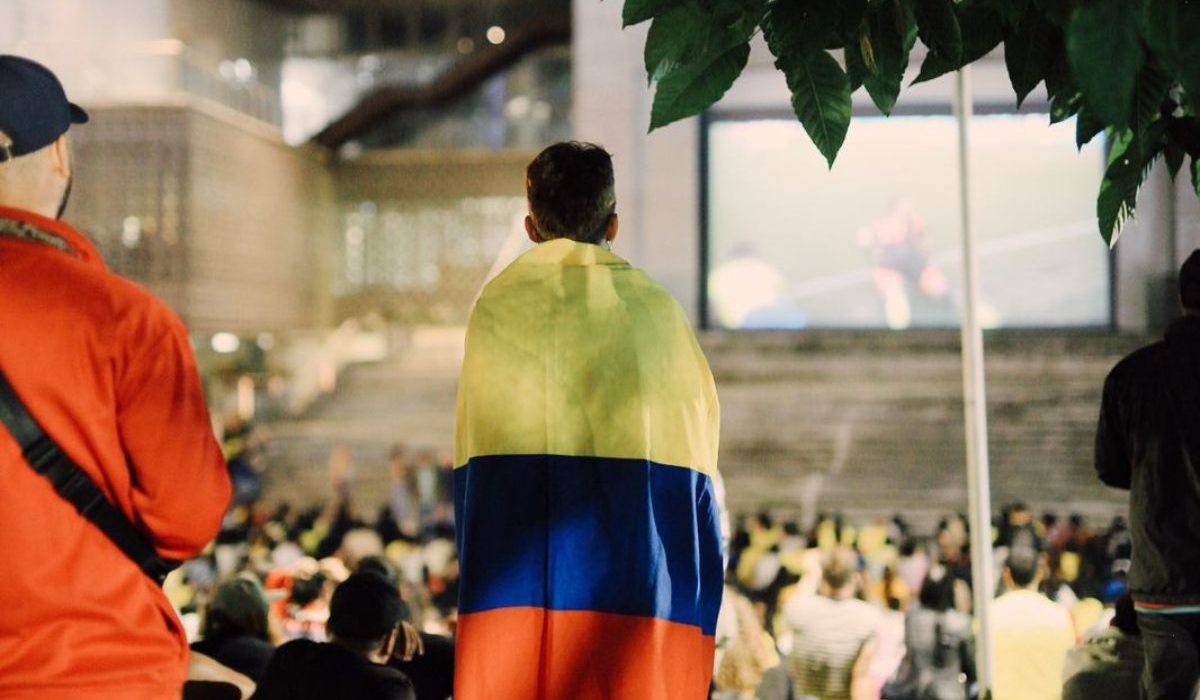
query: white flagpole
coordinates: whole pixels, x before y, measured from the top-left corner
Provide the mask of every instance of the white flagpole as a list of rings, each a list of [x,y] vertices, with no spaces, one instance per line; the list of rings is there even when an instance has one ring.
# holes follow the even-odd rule
[[[970,84],[970,68],[965,66],[956,75],[956,113],[958,125],[962,243],[962,286],[961,321],[965,421],[974,611],[977,625],[976,666],[981,700],[989,700],[993,689],[990,610],[995,580],[991,536],[992,528],[983,339],[978,317],[979,301],[978,268],[973,237],[969,129],[973,111]]]

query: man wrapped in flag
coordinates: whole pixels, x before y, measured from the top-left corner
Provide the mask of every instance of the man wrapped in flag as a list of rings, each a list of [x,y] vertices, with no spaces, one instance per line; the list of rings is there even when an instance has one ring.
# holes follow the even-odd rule
[[[712,374],[680,307],[663,289],[607,249],[618,230],[611,156],[597,145],[570,142],[547,147],[528,167],[526,230],[536,245],[485,287],[471,317],[458,397],[455,498],[461,566],[455,700],[700,700],[707,697],[712,670],[716,621],[722,593],[723,560],[716,490],[719,411]]]

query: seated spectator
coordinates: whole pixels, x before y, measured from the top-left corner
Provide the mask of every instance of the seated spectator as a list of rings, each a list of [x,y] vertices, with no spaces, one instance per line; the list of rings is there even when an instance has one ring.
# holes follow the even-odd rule
[[[210,657],[222,665],[259,682],[274,652],[268,633],[268,604],[262,588],[257,581],[244,577],[229,579],[219,586],[208,606],[201,629],[201,640],[190,645],[193,651]]]
[[[1089,638],[1069,652],[1066,658],[1064,675],[1063,700],[1121,700],[1137,698],[1140,692],[1140,682],[1145,662],[1144,649],[1132,599],[1127,593],[1117,601],[1111,625]]]
[[[405,620],[402,624],[403,637],[397,644],[388,665],[404,673],[412,682],[417,700],[446,700],[453,694],[454,670],[454,643],[451,638],[419,631]],[[400,583],[397,570],[384,557],[367,557],[358,563],[357,573],[372,572],[387,580],[389,584],[399,589]]]
[[[395,587],[376,574],[364,572],[352,575],[333,592],[328,623],[329,644],[297,639],[279,648],[270,663],[254,697],[258,700],[325,700],[331,698],[352,698],[356,700],[416,700],[412,684],[404,674],[385,665],[392,656],[400,633],[400,623],[405,615],[404,606]]]
[[[967,684],[974,679],[974,658],[970,617],[954,609],[955,597],[955,580],[944,567],[934,566],[920,588],[919,606],[907,613],[905,625],[906,656],[895,678],[883,688],[883,697],[887,700],[964,700],[967,696]]]
[[[728,619],[718,621],[718,630],[729,623],[731,636],[719,651],[720,658],[714,674],[715,700],[772,700],[788,698],[788,681],[773,640],[763,627],[751,602],[734,589],[726,587],[720,614]]]
[[[1041,578],[1042,561],[1039,553],[1030,547],[1021,546],[1012,548],[1002,577],[1008,591],[994,601],[991,613],[991,633],[994,679],[993,700],[1057,700],[1061,697],[1064,662],[1067,653],[1075,644],[1075,632],[1070,615],[1066,609],[1036,592]]]
[[[854,597],[858,588],[858,559],[853,551],[844,547],[837,547],[821,555],[822,578],[818,595],[795,595],[786,603],[783,614],[786,625],[792,629],[793,638],[788,670],[798,697],[814,696],[823,700],[864,700],[875,694],[869,674],[874,648],[874,640],[881,613],[873,606]]]
[[[287,585],[290,589],[286,598],[280,600],[280,617],[285,636],[289,639],[308,639],[316,641],[326,641],[326,625],[329,613],[328,606],[331,585],[325,572],[321,570],[321,564],[306,556],[297,563]],[[268,577],[269,583],[272,577]]]

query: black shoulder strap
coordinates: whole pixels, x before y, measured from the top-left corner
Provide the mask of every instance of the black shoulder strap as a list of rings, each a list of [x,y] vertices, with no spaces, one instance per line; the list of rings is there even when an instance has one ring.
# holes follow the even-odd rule
[[[115,506],[111,503],[85,473],[38,424],[9,383],[4,374],[0,371],[0,419],[21,447],[25,460],[37,472],[49,480],[58,494],[74,506],[81,515],[90,521],[148,576],[161,585],[166,575],[178,565],[160,558],[148,538]]]

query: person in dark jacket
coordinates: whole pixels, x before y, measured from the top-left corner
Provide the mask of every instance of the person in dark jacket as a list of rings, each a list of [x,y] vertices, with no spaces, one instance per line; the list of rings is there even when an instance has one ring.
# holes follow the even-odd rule
[[[365,572],[352,575],[336,589],[331,600],[328,627],[332,642],[321,643],[300,639],[281,646],[271,660],[254,696],[254,700],[327,700],[331,698],[344,698],[358,700],[416,700],[412,684],[404,674],[385,665],[392,655],[399,636],[404,607],[397,590],[377,574]]]
[[[191,644],[192,651],[207,655],[223,665],[247,676],[257,683],[261,680],[275,649],[271,643],[268,628],[268,603],[261,585],[256,580],[239,576],[222,583],[215,593],[206,611],[202,628],[202,640]]]
[[[1133,552],[1129,582],[1147,655],[1142,687],[1148,700],[1188,698],[1200,677],[1200,248],[1185,261],[1180,272],[1180,297],[1183,315],[1168,328],[1164,340],[1136,351],[1119,362],[1106,378],[1096,441],[1095,466],[1100,479],[1109,486],[1130,490],[1130,512]]]
[[[403,644],[398,641],[392,657],[388,661],[389,666],[405,674],[412,681],[416,700],[447,700],[453,693],[455,647],[453,638],[418,631],[408,619],[401,623],[405,638]],[[369,556],[359,562],[355,572],[372,572],[386,580],[391,586],[399,590],[400,584],[398,571],[382,556]]]

